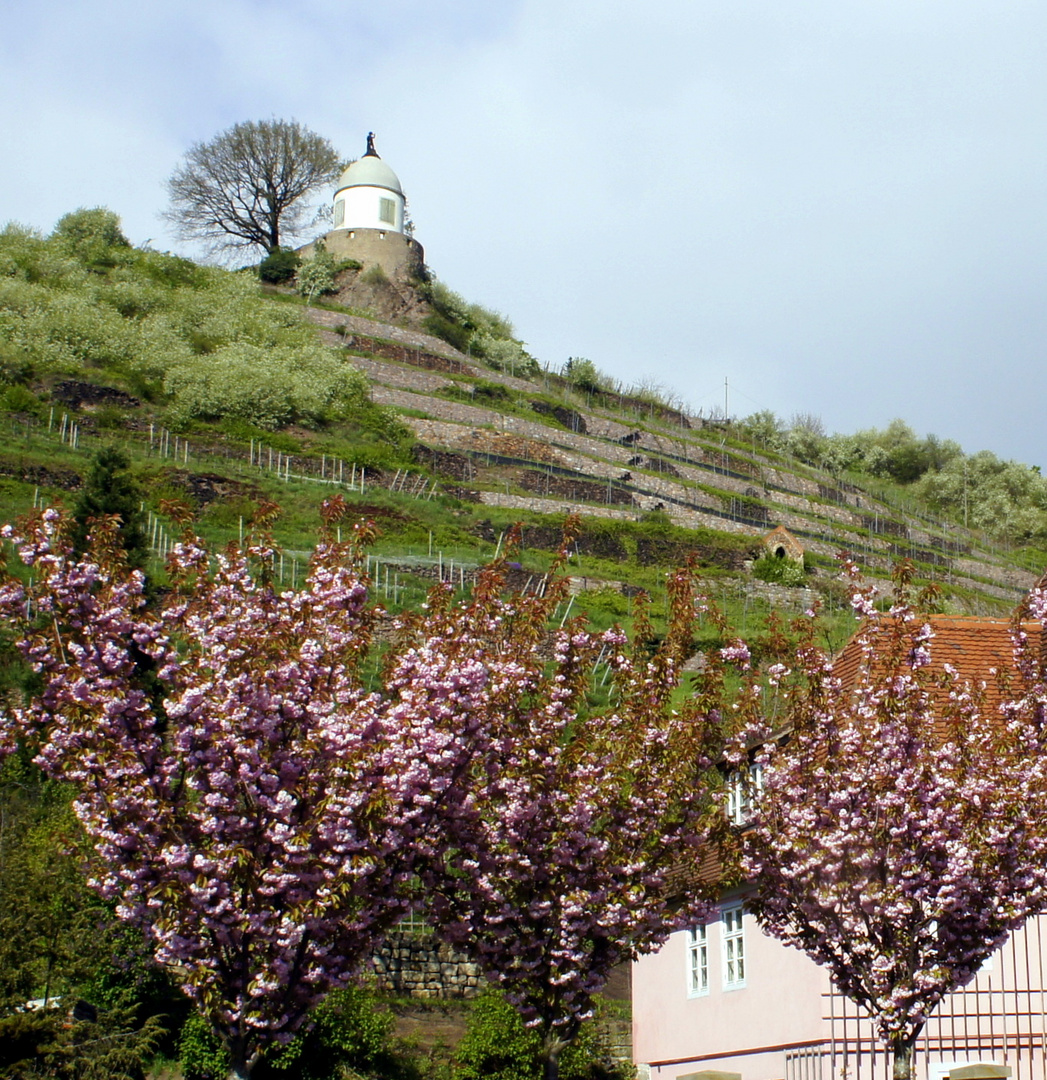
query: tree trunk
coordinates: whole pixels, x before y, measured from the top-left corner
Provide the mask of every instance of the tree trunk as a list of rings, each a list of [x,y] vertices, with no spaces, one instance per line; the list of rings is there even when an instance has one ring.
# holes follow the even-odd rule
[[[555,1051],[546,1051],[543,1070],[543,1080],[558,1080],[559,1076],[559,1055],[560,1051],[558,1047]]]
[[[230,1063],[228,1080],[249,1080],[252,1072],[260,1057],[259,1052],[250,1050],[245,1040],[237,1038],[235,1041],[231,1040],[225,1041]]]
[[[914,1032],[906,1035],[896,1035],[891,1042],[891,1048],[893,1055],[893,1080],[913,1080],[914,1049],[918,1032]]]
[[[542,1049],[543,1071],[543,1080],[559,1080],[559,1060],[562,1050],[568,1045],[567,1041],[554,1034],[548,1034],[543,1040]]]

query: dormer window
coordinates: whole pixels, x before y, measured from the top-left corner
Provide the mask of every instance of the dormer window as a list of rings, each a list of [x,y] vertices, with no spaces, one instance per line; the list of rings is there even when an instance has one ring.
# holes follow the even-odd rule
[[[762,765],[752,763],[746,773],[734,770],[727,778],[728,791],[727,806],[727,815],[730,822],[738,826],[746,825],[752,815],[754,803],[763,789],[763,778]]]

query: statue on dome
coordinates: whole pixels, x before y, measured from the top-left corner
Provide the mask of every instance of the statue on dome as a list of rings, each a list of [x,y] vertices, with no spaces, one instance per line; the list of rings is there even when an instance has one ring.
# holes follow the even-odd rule
[[[372,156],[379,157],[375,148],[374,142],[375,134],[374,132],[368,132],[367,137],[367,147],[365,156]]]

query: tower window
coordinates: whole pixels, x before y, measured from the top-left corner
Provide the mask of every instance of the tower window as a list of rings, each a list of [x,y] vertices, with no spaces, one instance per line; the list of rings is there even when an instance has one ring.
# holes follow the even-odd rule
[[[334,211],[334,223],[335,227],[339,227],[344,223],[345,217],[345,202],[342,198],[335,202]]]
[[[379,220],[390,224],[395,225],[395,200],[384,198],[379,198]]]

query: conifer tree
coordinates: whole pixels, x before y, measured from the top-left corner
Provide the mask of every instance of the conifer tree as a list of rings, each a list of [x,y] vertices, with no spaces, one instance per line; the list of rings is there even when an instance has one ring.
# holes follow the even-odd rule
[[[117,540],[130,566],[140,568],[145,564],[149,551],[142,506],[142,494],[130,473],[130,461],[126,454],[117,448],[112,446],[101,449],[94,457],[87,477],[73,510],[75,525],[72,539],[77,550],[85,551],[92,521],[98,521],[107,516],[119,517]]]

